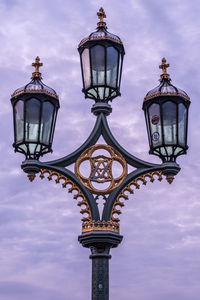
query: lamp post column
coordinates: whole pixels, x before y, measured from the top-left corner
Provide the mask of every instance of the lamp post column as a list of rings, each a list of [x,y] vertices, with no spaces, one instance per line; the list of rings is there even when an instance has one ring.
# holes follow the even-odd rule
[[[123,236],[117,233],[109,231],[92,231],[90,232],[84,233],[77,238],[84,248],[85,247],[90,248],[91,252],[90,258],[92,261],[92,295],[91,300],[109,300],[109,259],[111,259],[111,255],[109,253],[111,248],[116,248],[122,240]]]
[[[99,246],[97,247],[90,247],[92,254],[90,255],[90,259],[92,259],[92,300],[108,300],[109,298],[109,260],[111,257],[110,253],[109,255],[110,248],[108,247],[105,249]]]

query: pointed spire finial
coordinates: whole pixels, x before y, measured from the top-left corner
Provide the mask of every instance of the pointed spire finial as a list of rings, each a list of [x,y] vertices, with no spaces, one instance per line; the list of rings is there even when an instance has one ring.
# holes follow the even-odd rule
[[[166,59],[164,58],[162,59],[162,63],[163,64],[159,65],[160,70],[161,68],[163,73],[160,75],[161,79],[170,79],[170,75],[168,74],[167,73],[167,69],[170,65],[171,64],[166,64]]]
[[[107,28],[106,26],[106,22],[104,22],[104,18],[106,18],[106,15],[104,9],[101,7],[99,10],[99,12],[97,12],[97,15],[99,19],[100,20],[97,24],[98,27],[102,27]]]
[[[43,66],[43,63],[40,63],[40,59],[38,55],[35,59],[35,62],[33,63],[32,64],[33,67],[35,67],[35,70],[32,74],[32,79],[33,77],[37,77],[41,78],[41,73],[39,72],[39,68]]]

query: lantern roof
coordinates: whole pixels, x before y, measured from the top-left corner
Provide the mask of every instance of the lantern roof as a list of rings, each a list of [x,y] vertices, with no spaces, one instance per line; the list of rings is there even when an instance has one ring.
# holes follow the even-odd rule
[[[83,45],[87,42],[90,41],[109,40],[123,46],[123,44],[121,40],[118,36],[111,33],[107,31],[107,28],[106,23],[104,20],[105,17],[106,19],[106,15],[104,9],[101,7],[97,13],[97,15],[100,21],[97,24],[97,29],[96,31],[91,33],[88,37],[84,38],[80,43],[78,47],[82,46]]]
[[[167,72],[167,68],[171,65],[166,63],[166,59],[164,58],[163,57],[161,65],[159,65],[159,68],[162,69],[162,73],[160,76],[160,84],[156,87],[148,92],[143,100],[146,101],[159,96],[167,96],[165,95],[174,96],[180,96],[184,98],[185,100],[190,101],[190,99],[186,92],[181,89],[176,87],[173,85],[172,85],[170,76]]]
[[[54,98],[58,99],[58,96],[55,90],[46,85],[42,82],[42,78],[39,68],[43,66],[43,63],[40,62],[40,58],[37,56],[34,63],[32,63],[32,66],[36,68],[32,74],[31,81],[27,84],[25,86],[21,87],[14,91],[14,92],[11,96],[12,98],[25,93],[39,93],[48,95]]]

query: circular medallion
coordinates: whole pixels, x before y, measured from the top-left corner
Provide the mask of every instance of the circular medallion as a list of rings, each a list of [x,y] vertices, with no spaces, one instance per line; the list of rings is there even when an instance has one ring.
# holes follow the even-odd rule
[[[152,140],[154,141],[158,141],[160,136],[158,132],[154,132],[152,135]]]
[[[157,125],[159,123],[159,119],[160,119],[158,115],[154,115],[151,120],[151,121],[153,125]]]
[[[95,194],[107,194],[122,183],[127,174],[127,165],[125,160],[121,154],[116,150],[110,146],[102,144],[98,144],[92,146],[84,151],[81,155],[77,160],[75,164],[75,173],[82,183],[86,187]]]

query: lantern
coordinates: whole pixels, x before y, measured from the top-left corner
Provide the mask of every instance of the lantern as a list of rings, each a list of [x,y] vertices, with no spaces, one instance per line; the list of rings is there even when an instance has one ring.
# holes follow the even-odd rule
[[[54,90],[44,84],[41,80],[41,74],[38,69],[43,65],[37,56],[35,62],[31,65],[35,67],[35,72],[33,72],[31,82],[23,87],[16,90],[11,97],[11,102],[13,107],[14,129],[14,145],[15,151],[23,153],[26,157],[26,159],[37,159],[44,154],[53,151],[51,149],[57,113],[59,106],[58,96]]]
[[[100,20],[97,24],[98,26],[96,31],[92,33],[86,38],[81,41],[79,45],[78,50],[80,54],[82,75],[83,81],[83,91],[85,95],[85,98],[89,98],[93,99],[97,102],[107,102],[111,100],[120,95],[120,86],[122,69],[123,59],[124,54],[125,54],[123,45],[119,37],[108,32],[107,29],[106,24],[103,19],[107,17],[102,7],[97,14]]]
[[[170,161],[175,163],[177,156],[185,154],[188,148],[187,143],[188,115],[188,111],[190,103],[190,99],[184,91],[172,85],[170,77],[165,70],[170,66],[166,62],[166,58],[162,58],[162,64],[158,67],[162,69],[163,73],[161,77],[159,86],[147,93],[146,97],[144,99],[143,108],[145,115],[150,148],[149,153],[159,156],[164,162]]]

